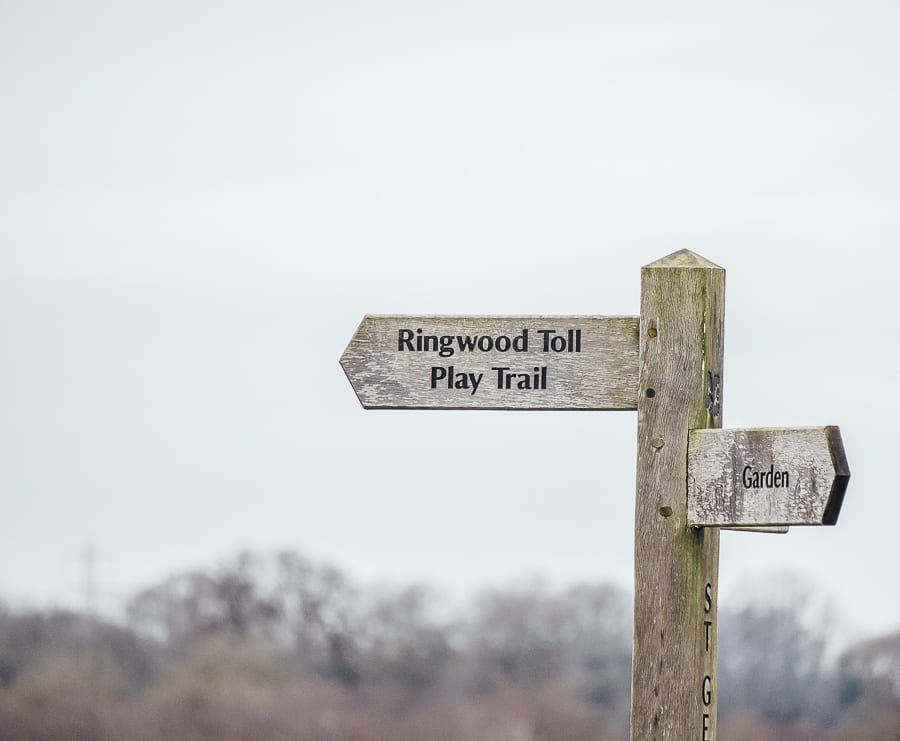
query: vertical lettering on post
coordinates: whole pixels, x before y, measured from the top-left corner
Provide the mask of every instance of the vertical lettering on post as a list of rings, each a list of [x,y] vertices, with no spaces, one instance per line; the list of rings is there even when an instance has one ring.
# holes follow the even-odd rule
[[[701,637],[701,642],[705,659],[704,664],[705,671],[701,684],[701,716],[700,737],[701,741],[711,741],[710,731],[711,710],[714,700],[715,653],[712,649],[716,646],[715,635],[715,591],[711,582],[707,582],[703,592],[703,613]]]

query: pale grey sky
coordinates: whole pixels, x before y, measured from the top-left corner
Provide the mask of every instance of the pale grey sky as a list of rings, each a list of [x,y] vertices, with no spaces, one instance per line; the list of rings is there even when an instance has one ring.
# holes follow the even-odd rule
[[[0,434],[2,503],[0,596],[32,603],[80,603],[84,544],[99,550],[98,581],[107,603],[176,569],[212,564],[240,548],[293,547],[369,580],[423,580],[460,592],[538,572],[558,582],[589,579],[631,580],[635,421],[633,413],[373,412],[362,411],[337,361],[363,313],[637,314],[640,266],[685,246],[727,268],[724,426],[840,425],[853,475],[839,525],[772,536],[725,533],[721,551],[721,602],[741,598],[740,583],[793,569],[837,602],[851,633],[900,627],[894,445],[900,356],[891,340],[893,304],[900,289],[900,144],[900,12],[893,3],[523,3],[337,2],[0,3]]]

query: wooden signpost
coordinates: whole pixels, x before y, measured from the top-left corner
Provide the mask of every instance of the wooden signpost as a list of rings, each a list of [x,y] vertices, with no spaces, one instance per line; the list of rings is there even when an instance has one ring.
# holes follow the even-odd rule
[[[788,525],[835,525],[850,476],[838,427],[722,431],[724,269],[685,249],[642,268],[640,317],[587,317],[518,316],[504,317],[367,316],[363,319],[340,361],[363,407],[393,409],[516,409],[637,410],[637,461],[635,523],[635,585],[631,741],[713,741],[716,737],[716,658],[719,527],[783,533]]]

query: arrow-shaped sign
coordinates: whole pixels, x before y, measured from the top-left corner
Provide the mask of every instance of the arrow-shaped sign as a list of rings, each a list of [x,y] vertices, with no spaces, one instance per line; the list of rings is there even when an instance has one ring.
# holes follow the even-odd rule
[[[638,392],[638,341],[639,321],[637,317],[551,316],[476,317],[472,316],[369,316],[365,316],[339,361],[364,408],[498,409],[567,409],[600,410],[636,409]]]
[[[687,519],[690,526],[744,527],[798,525],[835,525],[850,476],[839,428],[834,426],[808,428],[692,430],[689,435],[687,486]]]

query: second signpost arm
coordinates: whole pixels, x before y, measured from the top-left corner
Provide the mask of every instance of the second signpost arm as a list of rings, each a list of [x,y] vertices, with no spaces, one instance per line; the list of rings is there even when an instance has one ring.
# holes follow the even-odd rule
[[[668,741],[714,741],[716,734],[716,642],[718,530],[687,527],[685,494],[688,430],[721,426],[721,387],[723,352],[724,269],[688,251],[680,251],[642,268],[640,331],[640,365],[635,525],[635,627],[633,651],[631,741],[663,740]]]

